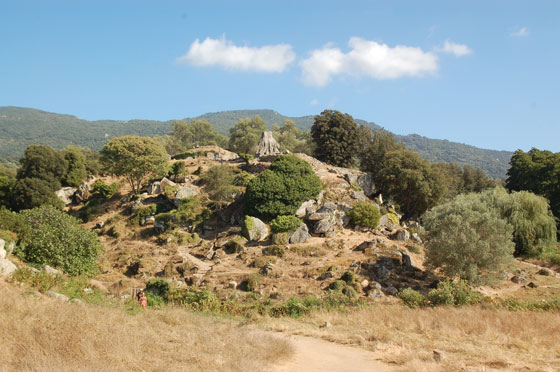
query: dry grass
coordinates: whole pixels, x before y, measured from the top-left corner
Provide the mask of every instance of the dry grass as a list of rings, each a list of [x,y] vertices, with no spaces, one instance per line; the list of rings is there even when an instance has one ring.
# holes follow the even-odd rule
[[[454,308],[450,307],[411,309],[398,305],[380,305],[356,310],[346,313],[326,312],[318,313],[297,321],[286,319],[269,319],[262,324],[266,328],[317,337],[340,343],[357,345],[377,352],[384,361],[394,365],[398,371],[560,371],[560,314],[552,312],[515,312],[477,307]],[[433,362],[432,351],[437,348],[444,351],[446,358],[442,363]],[[326,321],[332,324],[330,328],[319,328]]]
[[[142,311],[135,315],[127,315],[122,308],[106,308],[62,303],[56,300],[31,296],[0,283],[0,371],[230,371],[258,371],[291,353],[291,348],[287,342],[264,334],[251,332],[230,320],[195,314],[176,309],[160,311]]]

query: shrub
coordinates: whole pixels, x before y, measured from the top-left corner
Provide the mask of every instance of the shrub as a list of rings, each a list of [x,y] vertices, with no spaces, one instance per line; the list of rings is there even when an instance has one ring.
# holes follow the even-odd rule
[[[98,253],[103,249],[94,233],[81,227],[77,219],[53,207],[44,206],[21,212],[29,229],[23,237],[24,247],[22,251],[25,261],[41,265],[48,264],[61,269],[70,275],[85,274],[94,274],[97,270],[96,260]]]
[[[349,271],[345,271],[347,272],[344,272],[340,279],[341,280],[348,284],[352,284],[356,282],[356,276],[353,272]]]
[[[378,226],[380,218],[380,213],[378,209],[373,205],[366,202],[357,202],[352,209],[348,214],[351,219],[352,223],[357,226],[361,226],[370,228],[374,228]]]
[[[341,291],[346,287],[346,283],[342,280],[336,280],[329,285],[329,289],[332,290],[337,291]]]
[[[258,216],[267,220],[272,219],[279,215],[293,215],[302,202],[316,197],[319,193],[321,189],[321,184],[319,179],[314,173],[309,163],[293,155],[284,155],[277,158],[271,165],[269,169],[263,172],[257,177],[251,180],[247,188],[246,196],[246,204],[249,214]]]
[[[272,220],[270,224],[272,231],[277,233],[284,232],[292,231],[298,228],[301,224],[301,220],[297,217],[290,215],[285,216],[279,216]]]
[[[432,267],[438,267],[442,269],[443,273],[452,278],[456,276],[469,282],[478,284],[485,281],[486,275],[500,270],[504,264],[511,260],[514,246],[511,240],[513,229],[499,214],[495,209],[491,208],[475,194],[460,195],[451,201],[436,207],[425,214],[424,219],[425,227],[429,237],[426,246],[427,264]]]
[[[292,233],[286,232],[283,233],[276,233],[272,235],[272,243],[278,245],[285,245],[289,244],[289,239]]]
[[[229,254],[238,253],[242,252],[244,249],[244,245],[239,242],[240,241],[235,240],[231,240],[225,244],[223,248],[225,252]]]
[[[262,251],[263,255],[268,256],[273,256],[280,257],[280,258],[284,257],[286,249],[282,246],[277,245],[273,245],[265,248]]]
[[[407,306],[414,308],[422,306],[426,304],[426,298],[420,293],[410,288],[407,288],[398,292],[396,296],[402,300]]]
[[[150,292],[163,298],[166,298],[169,291],[170,291],[171,287],[168,281],[161,279],[150,279],[146,282],[146,286],[145,290],[146,292]]]
[[[234,179],[233,184],[237,186],[241,186],[246,187],[255,176],[247,172],[243,171],[240,172],[240,173],[236,175]]]
[[[427,299],[433,306],[442,305],[453,305],[457,306],[474,304],[479,303],[481,299],[481,295],[470,287],[466,281],[462,280],[455,282],[446,280],[439,283],[436,289],[432,289],[428,294]]]
[[[260,284],[261,280],[261,275],[257,274],[250,274],[241,284],[241,285],[246,291],[253,292],[257,290]]]
[[[277,259],[273,256],[266,256],[262,257],[256,257],[252,263],[252,267],[256,268],[261,269],[268,265],[268,264],[272,264],[276,263]]]
[[[111,197],[118,189],[120,185],[118,182],[113,183],[109,185],[103,181],[102,180],[98,180],[93,184],[92,189],[93,194],[98,196],[103,199],[107,199]]]
[[[399,218],[395,213],[387,213],[387,216],[392,223],[396,226],[399,226],[400,223]]]

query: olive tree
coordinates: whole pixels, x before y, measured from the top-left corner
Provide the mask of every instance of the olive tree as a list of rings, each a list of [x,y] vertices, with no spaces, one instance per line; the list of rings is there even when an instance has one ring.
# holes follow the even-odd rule
[[[104,147],[102,151],[102,161],[107,171],[112,174],[124,177],[127,181],[135,194],[139,193],[143,182],[148,176],[159,176],[165,174],[167,170],[168,156],[164,148],[160,143],[153,139],[148,137],[141,137],[134,135],[112,138]]]

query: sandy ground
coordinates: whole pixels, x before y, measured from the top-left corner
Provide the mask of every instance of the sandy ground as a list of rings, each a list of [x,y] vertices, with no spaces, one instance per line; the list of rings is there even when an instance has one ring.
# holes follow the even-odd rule
[[[274,367],[270,372],[299,372],[303,371],[310,372],[389,372],[390,370],[386,365],[380,362],[374,353],[364,350],[359,349],[309,337],[293,335],[288,335],[270,332],[278,337],[283,338],[289,341],[293,347],[294,351],[292,358]]]

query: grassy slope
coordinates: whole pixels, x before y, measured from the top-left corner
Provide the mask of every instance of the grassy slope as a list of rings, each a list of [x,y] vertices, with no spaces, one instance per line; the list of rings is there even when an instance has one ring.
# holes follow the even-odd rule
[[[164,122],[143,120],[119,121],[104,120],[100,121],[86,121],[73,116],[49,113],[44,111],[15,107],[0,107],[0,163],[14,166],[26,147],[31,144],[45,144],[59,149],[71,144],[86,146],[96,150],[100,150],[107,138],[131,134],[146,136],[165,135],[173,129],[171,121]],[[461,165],[469,165],[484,169],[491,176],[497,178],[505,177],[511,152],[505,151],[486,150],[450,141],[431,139],[415,135],[397,136],[405,145],[430,161],[454,161]],[[228,135],[230,129],[239,119],[259,115],[270,126],[275,123],[281,125],[285,119],[293,120],[300,129],[309,129],[313,123],[313,116],[295,117],[288,117],[271,110],[235,110],[201,115],[197,118],[209,120],[220,133]],[[380,128],[377,124],[356,119],[357,123],[374,128]]]

